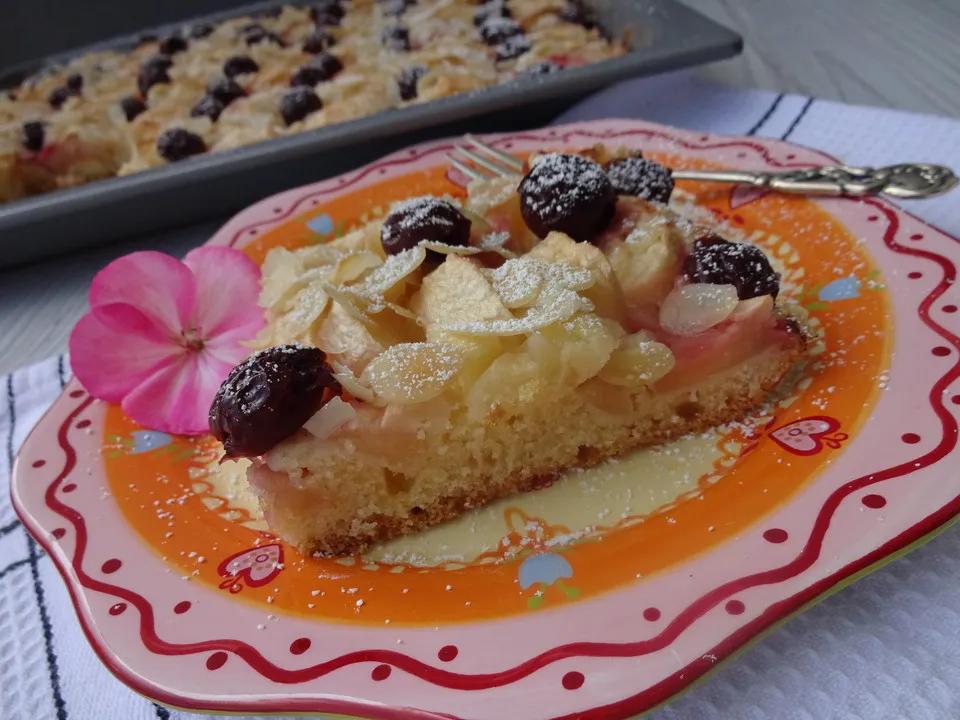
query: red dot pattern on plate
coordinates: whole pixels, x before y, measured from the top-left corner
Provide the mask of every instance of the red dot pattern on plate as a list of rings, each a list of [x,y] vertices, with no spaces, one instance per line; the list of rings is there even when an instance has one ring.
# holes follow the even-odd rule
[[[875,215],[871,215],[867,217],[867,221],[872,222],[876,222],[879,218],[879,216]]]
[[[32,467],[34,468],[38,468],[43,467],[46,463],[46,461],[42,459],[38,459],[32,463]]]
[[[658,608],[654,607],[647,607],[643,612],[643,616],[645,620],[652,622],[659,620],[661,616],[661,612]]]
[[[70,493],[76,490],[77,485],[73,483],[69,483],[65,485],[64,485],[62,489],[63,493]]]
[[[868,508],[875,509],[883,508],[887,504],[887,500],[883,496],[876,494],[868,494],[862,498],[862,504]]]
[[[931,351],[933,355],[940,357],[946,356],[950,354],[950,349],[945,346],[936,346]]]
[[[923,276],[921,272],[917,271],[913,271],[909,273],[908,274],[908,278],[913,279],[918,279],[922,277]]]
[[[742,614],[745,610],[745,606],[743,602],[735,599],[727,602],[725,608],[728,613],[732,615],[738,615]]]
[[[923,234],[919,233],[915,233],[911,235],[910,234],[910,239],[914,241],[918,241],[923,239]]]
[[[458,654],[458,648],[453,645],[445,645],[438,651],[437,655],[440,660],[444,662],[449,662],[455,659]]]
[[[66,532],[64,528],[57,528],[52,531],[52,536],[56,539],[60,539],[65,536]]]
[[[191,608],[192,604],[190,601],[180,601],[175,605],[173,609],[174,613],[178,614],[182,614],[187,612]]]
[[[114,616],[119,615],[125,611],[127,604],[123,602],[118,602],[110,607],[108,611],[110,615]]]
[[[75,427],[78,429],[83,429],[90,426],[92,424],[90,420],[88,419],[84,419],[77,423]]]
[[[778,544],[785,542],[788,538],[788,533],[784,530],[780,528],[771,528],[763,532],[763,538],[768,542]]]
[[[209,656],[206,661],[206,667],[210,670],[217,670],[225,664],[227,660],[227,653],[220,651],[218,651]]]
[[[960,405],[960,394],[956,394],[951,397],[951,401],[952,403]]]
[[[122,565],[122,563],[119,559],[113,558],[104,562],[101,567],[101,571],[104,573],[109,574],[116,572]]]
[[[915,433],[905,433],[900,437],[904,443],[910,444],[914,444],[919,443],[921,439],[919,435]]]
[[[77,398],[81,397],[85,395],[85,391],[81,390],[74,390],[69,393],[69,397],[73,398]]]
[[[301,637],[292,642],[289,648],[290,652],[295,655],[300,655],[307,651],[311,646],[311,642],[309,638]]]
[[[562,684],[565,689],[570,690],[575,690],[579,688],[583,685],[585,679],[583,674],[577,671],[572,671],[565,674],[562,679]]]
[[[956,305],[951,304],[947,305],[946,305],[942,308],[943,312],[948,313],[953,313],[957,312],[958,308]]]
[[[384,664],[376,666],[371,672],[371,678],[375,681],[381,681],[387,679],[391,673],[391,666]]]

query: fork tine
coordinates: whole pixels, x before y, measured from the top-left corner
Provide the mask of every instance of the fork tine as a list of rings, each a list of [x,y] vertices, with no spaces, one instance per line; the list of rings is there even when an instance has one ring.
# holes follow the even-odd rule
[[[464,138],[475,148],[483,153],[496,158],[504,165],[508,166],[513,172],[521,172],[523,169],[523,163],[514,156],[497,149],[483,142],[468,132]]]
[[[512,173],[512,168],[504,166],[492,161],[477,153],[465,148],[461,147],[457,149],[460,154],[474,163],[490,171],[496,176],[504,176]]]
[[[477,180],[488,179],[487,175],[478,171],[473,167],[463,162],[452,154],[449,154],[448,156],[453,166],[462,173],[473,180]]]

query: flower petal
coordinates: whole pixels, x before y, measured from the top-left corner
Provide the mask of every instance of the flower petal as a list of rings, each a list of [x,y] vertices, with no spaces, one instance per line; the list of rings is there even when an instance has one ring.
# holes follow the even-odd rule
[[[147,428],[178,434],[195,435],[209,432],[208,418],[209,409],[218,388],[233,366],[216,359],[206,352],[185,352],[177,361],[159,369],[125,396],[121,407],[129,417]]]
[[[208,341],[223,332],[239,327],[259,323],[245,339],[251,339],[265,322],[262,309],[257,304],[260,287],[260,269],[244,252],[221,246],[205,246],[193,250],[186,255],[183,262],[192,271],[195,278],[197,291],[195,311],[192,320],[201,337]]]
[[[69,343],[71,366],[74,374],[88,392],[94,397],[112,402],[119,402],[124,395],[160,368],[173,362],[182,349],[167,340],[161,341],[144,334],[120,331],[106,324],[92,312],[81,318],[72,331]],[[111,316],[110,306],[102,306],[105,316]]]
[[[108,329],[122,336],[135,335],[143,339],[170,346],[171,353],[175,353],[178,349],[179,343],[170,334],[168,330],[155,319],[148,316],[134,306],[123,303],[113,303],[91,307],[90,313]],[[110,348],[100,348],[101,354]]]
[[[179,336],[190,319],[196,304],[197,288],[193,274],[186,265],[173,257],[156,251],[141,251],[124,256],[112,262],[96,275],[91,285],[89,299],[91,307],[119,303],[132,306],[159,323],[174,336]]]

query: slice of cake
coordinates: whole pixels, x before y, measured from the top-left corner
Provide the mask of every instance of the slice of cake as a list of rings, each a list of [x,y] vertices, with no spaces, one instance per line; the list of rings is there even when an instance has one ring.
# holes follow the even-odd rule
[[[309,552],[335,556],[359,552],[372,543],[425,528],[502,497],[542,486],[566,470],[742,417],[760,404],[802,356],[806,340],[799,324],[776,305],[780,279],[759,247],[724,239],[712,228],[690,221],[667,206],[673,186],[669,171],[639,156],[596,149],[583,155],[544,155],[534,159],[526,176],[473,183],[465,203],[437,197],[418,197],[394,205],[387,214],[327,244],[294,251],[274,249],[265,260],[262,298],[270,322],[260,339],[263,349],[233,370],[213,403],[210,426],[230,457],[251,457],[247,478],[258,495],[268,524],[279,536]]]

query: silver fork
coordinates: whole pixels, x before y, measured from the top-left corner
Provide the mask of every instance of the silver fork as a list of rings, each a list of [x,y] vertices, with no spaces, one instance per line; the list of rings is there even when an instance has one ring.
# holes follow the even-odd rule
[[[674,179],[741,184],[794,194],[855,197],[882,193],[899,199],[917,199],[930,197],[947,192],[958,184],[958,178],[951,169],[944,166],[921,163],[905,163],[877,168],[840,165],[831,165],[777,172],[757,172],[738,170],[672,170]],[[467,133],[464,137],[466,145],[455,148],[448,156],[453,166],[471,180],[522,174],[524,170],[523,161],[484,142]]]

